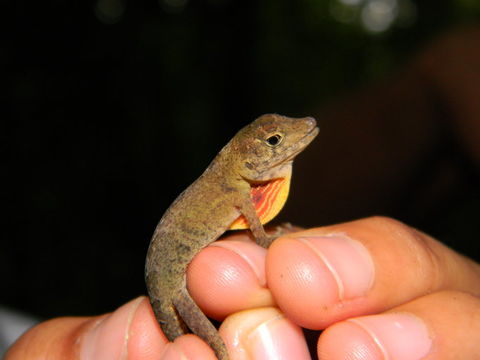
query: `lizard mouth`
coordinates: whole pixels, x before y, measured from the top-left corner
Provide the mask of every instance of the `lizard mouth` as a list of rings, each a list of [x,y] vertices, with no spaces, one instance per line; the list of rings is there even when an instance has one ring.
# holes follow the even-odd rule
[[[305,147],[309,145],[318,134],[319,132],[319,127],[315,126],[311,129],[311,130],[302,137],[298,143],[302,145],[294,152],[294,156],[298,155]]]
[[[291,146],[292,152],[287,158],[279,160],[279,161],[274,164],[274,167],[283,163],[287,163],[291,161],[301,152],[302,152],[305,147],[309,145],[318,134],[319,132],[319,127],[315,126],[314,125],[311,130],[304,135],[298,142]]]
[[[301,140],[302,144],[304,139],[307,139],[304,146],[305,147],[318,135],[319,131],[319,127],[314,125],[313,125],[312,129],[306,133],[304,137]]]

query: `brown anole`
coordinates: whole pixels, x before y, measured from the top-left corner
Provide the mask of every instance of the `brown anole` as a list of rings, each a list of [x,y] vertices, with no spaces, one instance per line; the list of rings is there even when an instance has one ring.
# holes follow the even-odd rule
[[[239,131],[233,138],[218,154],[201,176],[182,193],[177,198],[164,214],[155,230],[147,253],[145,273],[148,292],[155,315],[164,333],[170,341],[188,332],[188,329],[208,343],[213,349],[220,360],[228,360],[226,347],[215,327],[203,313],[188,293],[186,281],[186,270],[193,257],[203,248],[220,237],[228,229],[250,229],[258,244],[267,248],[273,239],[267,235],[262,225],[276,216],[283,206],[288,195],[293,160],[315,137],[319,131],[313,118],[309,117],[296,119],[274,114],[267,114],[260,117]]]

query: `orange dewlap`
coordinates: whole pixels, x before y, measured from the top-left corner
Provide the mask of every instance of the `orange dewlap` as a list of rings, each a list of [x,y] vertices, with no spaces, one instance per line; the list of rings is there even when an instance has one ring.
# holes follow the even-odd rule
[[[265,224],[274,218],[280,211],[284,205],[288,196],[290,184],[290,175],[286,178],[280,178],[257,185],[252,185],[251,190],[251,198],[254,204],[256,211],[261,223]],[[242,214],[233,222],[229,228],[231,230],[246,229],[250,227],[244,216]]]

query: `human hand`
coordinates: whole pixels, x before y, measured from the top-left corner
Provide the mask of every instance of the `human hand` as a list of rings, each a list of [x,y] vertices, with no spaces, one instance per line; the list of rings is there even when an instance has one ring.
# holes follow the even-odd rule
[[[305,344],[297,325],[312,329],[326,329],[318,339],[317,350],[320,359],[480,359],[480,346],[477,339],[480,332],[480,266],[469,259],[460,255],[428,236],[394,220],[375,217],[352,222],[294,233],[275,241],[267,253],[256,245],[238,241],[217,242],[200,253],[190,265],[188,276],[189,291],[208,315],[220,319],[229,314],[236,313],[226,319],[220,330],[232,354],[249,355],[256,359],[307,359]],[[281,313],[273,308],[274,300]],[[271,306],[266,308],[254,309],[260,306]],[[242,309],[252,309],[238,313]]]
[[[234,359],[309,359],[306,344],[299,326],[325,330],[319,338],[317,349],[320,359],[371,359],[386,358],[405,359],[471,359],[480,357],[480,349],[475,335],[480,333],[479,309],[480,267],[429,237],[393,220],[382,218],[370,218],[353,222],[294,233],[277,240],[267,252],[240,235],[231,236],[228,240],[215,243],[200,253],[189,266],[188,277],[189,289],[195,299],[209,316],[221,319],[231,314],[222,325],[220,331]],[[189,359],[214,359],[213,352],[195,335],[182,336],[170,345],[159,329],[147,300],[143,297],[131,301],[110,315],[90,318],[60,318],[43,323],[26,333],[7,354],[6,360],[47,358],[84,359],[176,359],[184,356]],[[281,311],[274,307],[275,302]]]

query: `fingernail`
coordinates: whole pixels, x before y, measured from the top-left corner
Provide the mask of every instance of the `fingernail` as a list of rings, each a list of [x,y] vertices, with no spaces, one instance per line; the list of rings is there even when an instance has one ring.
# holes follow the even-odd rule
[[[300,329],[292,324],[282,315],[278,315],[259,324],[250,332],[247,346],[254,359],[307,359],[306,354],[308,351],[302,337]]]
[[[140,297],[124,305],[111,314],[101,318],[90,328],[81,341],[80,348],[80,359],[88,360],[93,359],[115,360],[128,358],[128,343],[130,324],[139,305],[144,298]]]
[[[387,314],[368,316],[347,320],[348,323],[352,323],[360,327],[359,331],[366,332],[373,343],[377,345],[382,359],[411,360],[421,359],[429,353],[432,345],[432,340],[429,334],[426,326],[422,320],[413,314],[400,313]],[[357,333],[357,337],[365,339],[365,334]],[[355,329],[350,335],[355,336]]]
[[[165,359],[172,360],[186,360],[187,356],[183,353],[181,349],[177,344],[173,343],[168,343],[170,344],[167,344],[163,352],[159,358],[161,360]]]
[[[267,250],[265,249],[260,249],[255,245],[249,242],[238,241],[234,241],[218,241],[211,244],[210,246],[214,246],[223,248],[232,251],[238,255],[249,265],[253,272],[257,277],[261,286],[266,286],[266,280],[264,267],[260,268],[257,264],[264,264]]]
[[[362,296],[366,294],[373,284],[374,278],[374,266],[373,261],[367,249],[358,241],[352,239],[342,234],[332,234],[332,235],[316,237],[300,237],[296,239],[311,249],[325,266],[324,269],[330,273],[336,283],[338,291],[338,300],[350,299]]]
[[[245,359],[269,359],[273,360],[286,359],[310,359],[309,352],[301,328],[283,316],[277,308],[261,308],[242,312],[227,318],[227,323],[223,324],[220,332],[227,342],[232,358]]]

